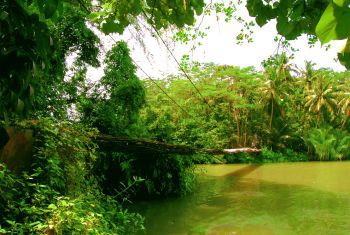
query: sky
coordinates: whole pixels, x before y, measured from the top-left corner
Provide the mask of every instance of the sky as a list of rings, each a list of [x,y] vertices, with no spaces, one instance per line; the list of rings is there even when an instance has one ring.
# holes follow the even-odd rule
[[[274,20],[263,27],[254,26],[253,43],[245,43],[242,45],[238,45],[235,39],[240,30],[238,22],[230,22],[226,23],[223,19],[217,20],[215,16],[206,16],[201,24],[201,28],[210,27],[205,38],[201,40],[202,45],[192,52],[190,49],[193,44],[185,45],[173,41],[171,32],[165,32],[162,36],[179,62],[183,54],[189,54],[191,60],[201,62],[211,62],[222,65],[232,65],[242,67],[253,66],[260,70],[261,62],[275,53],[278,46],[274,39],[277,34]],[[150,76],[154,78],[160,78],[170,74],[179,73],[178,65],[159,38],[150,30],[137,30],[129,26],[125,31],[123,35],[113,34],[107,36],[100,33],[94,29],[101,39],[104,51],[108,51],[116,41],[123,40],[127,42],[130,48],[133,60]],[[295,58],[291,62],[296,64],[299,68],[303,68],[306,61],[311,61],[315,63],[317,68],[324,67],[331,68],[337,71],[344,71],[345,69],[336,59],[337,53],[345,43],[344,41],[337,41],[332,43],[328,51],[317,42],[312,49],[309,47],[306,36],[301,36],[297,40],[291,41],[291,45],[300,50],[295,53]],[[96,80],[103,75],[103,66],[99,68],[88,68],[88,77],[92,80]],[[254,19],[249,17],[246,9],[243,4],[237,11],[244,19]],[[142,71],[138,70],[137,74],[142,78],[146,76]],[[103,61],[103,52],[101,58]]]

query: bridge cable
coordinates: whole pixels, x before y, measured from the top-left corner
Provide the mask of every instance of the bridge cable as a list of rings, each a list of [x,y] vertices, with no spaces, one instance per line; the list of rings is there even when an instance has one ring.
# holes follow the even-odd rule
[[[200,96],[203,100],[208,106],[211,110],[212,107],[204,97],[191,79],[187,72],[186,72],[180,64],[167,44],[161,36],[159,32],[151,22],[150,24],[152,28],[156,33],[159,38],[162,42],[166,48],[167,50],[175,61],[180,70],[182,71],[185,76],[190,82],[195,89],[196,91]],[[144,15],[147,19],[151,21],[152,19],[149,18],[144,10],[142,10]]]
[[[186,115],[190,116],[187,111],[183,108],[172,98],[171,98],[163,88],[157,84],[157,82],[148,75],[134,60],[132,60],[135,65],[146,75],[148,79],[152,81],[168,98],[180,108]]]

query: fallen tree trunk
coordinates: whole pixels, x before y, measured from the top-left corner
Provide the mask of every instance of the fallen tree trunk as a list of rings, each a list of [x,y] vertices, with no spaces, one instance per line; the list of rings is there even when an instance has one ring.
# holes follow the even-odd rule
[[[203,153],[212,155],[233,154],[242,153],[240,152],[258,153],[262,151],[260,149],[252,148],[246,148],[224,149],[204,149],[196,148],[184,145],[179,145],[169,144],[157,141],[153,141],[140,139],[131,139],[124,137],[118,137],[106,135],[100,135],[95,139],[101,149],[105,150],[114,151],[128,152],[135,153],[147,153],[172,154],[191,155],[197,153]]]
[[[236,148],[232,149],[208,149],[204,150],[205,152],[210,153],[215,155],[220,154],[235,154],[244,152],[251,153],[260,153],[261,151],[261,149],[253,148]]]
[[[185,145],[179,145],[167,144],[162,142],[154,141],[139,139],[131,139],[124,137],[118,137],[106,135],[99,135],[96,139],[97,143],[102,150],[127,152],[136,153],[145,153],[172,154],[191,155],[196,153],[196,149]]]

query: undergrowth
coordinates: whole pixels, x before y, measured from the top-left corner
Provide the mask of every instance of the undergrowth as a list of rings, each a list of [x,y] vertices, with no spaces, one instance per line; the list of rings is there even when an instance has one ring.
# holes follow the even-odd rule
[[[97,147],[91,139],[98,133],[94,130],[87,129],[83,126],[66,122],[57,123],[48,119],[42,119],[39,123],[23,122],[15,124],[21,128],[30,128],[34,130],[35,140],[35,157],[31,167],[20,173],[11,172],[4,164],[0,164],[0,233],[17,234],[133,234],[143,229],[143,218],[139,215],[122,208],[118,195],[104,195],[92,170],[98,156]]]
[[[119,152],[105,152],[98,160],[95,166],[95,173],[100,181],[99,184],[103,187],[105,194],[112,195],[126,187],[130,186],[136,179],[140,183],[134,186],[131,190],[127,191],[123,198],[134,198],[138,199],[153,198],[159,198],[174,195],[184,195],[192,192],[195,183],[194,164],[191,157],[172,154],[157,154],[153,153],[135,154],[130,154]]]
[[[227,163],[255,163],[259,164],[264,163],[268,163],[289,162],[298,162],[307,161],[309,160],[307,155],[302,153],[297,153],[290,149],[287,149],[282,152],[277,152],[270,150],[266,148],[263,148],[261,153],[246,153],[244,152],[236,154],[230,155],[225,155],[224,158],[225,159]]]

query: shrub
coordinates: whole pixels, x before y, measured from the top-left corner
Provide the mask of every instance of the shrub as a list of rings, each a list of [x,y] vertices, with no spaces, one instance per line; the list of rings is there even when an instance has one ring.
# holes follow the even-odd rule
[[[257,164],[264,163],[289,162],[294,162],[305,161],[309,160],[305,154],[297,153],[290,149],[286,149],[282,152],[277,152],[270,150],[266,148],[263,148],[261,153],[260,154],[252,153],[246,153],[244,152],[236,154],[230,155],[226,155],[224,156],[225,160],[229,163],[255,163]]]
[[[183,156],[179,155],[147,153],[143,154],[109,153],[107,152],[99,159],[95,169],[97,175],[99,175],[100,183],[103,187],[105,193],[111,195],[115,194],[115,191],[120,191],[134,182],[134,179],[143,179],[141,183],[134,187],[133,192],[129,191],[130,195],[129,196],[146,198],[163,197],[169,195],[183,195],[191,192],[193,188],[195,180],[194,165],[192,158],[189,156]]]
[[[195,154],[191,157],[194,164],[220,164],[225,163],[225,161],[224,157],[220,156],[211,155],[202,153],[198,153],[196,154]]]
[[[262,162],[265,163],[284,162],[292,162],[307,161],[308,159],[306,155],[301,153],[298,153],[294,151],[291,149],[286,149],[282,152],[275,152],[270,150],[266,148],[263,148],[262,151]]]
[[[88,234],[132,234],[139,230],[143,229],[143,218],[139,215],[129,212],[121,207],[115,197],[108,196],[102,193],[95,177],[92,173],[93,166],[97,156],[96,147],[91,140],[97,131],[87,129],[82,126],[66,122],[56,123],[51,120],[42,120],[37,126],[30,123],[18,123],[22,128],[32,128],[36,134],[36,148],[34,161],[31,168],[16,175],[7,169],[5,165],[0,165],[0,233],[23,234]]]
[[[350,137],[348,132],[332,128],[328,126],[320,128],[315,128],[309,131],[304,139],[306,144],[309,146],[312,151],[316,156],[319,161],[326,160],[324,161],[332,160],[341,160],[348,157],[348,151],[350,147]]]

